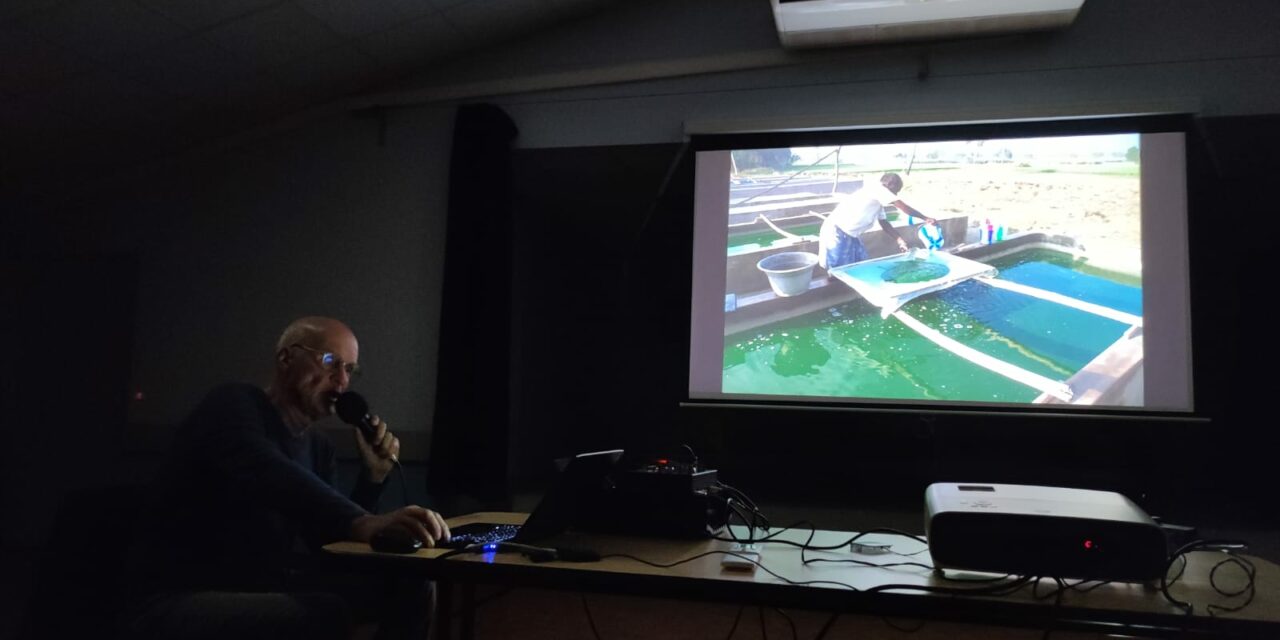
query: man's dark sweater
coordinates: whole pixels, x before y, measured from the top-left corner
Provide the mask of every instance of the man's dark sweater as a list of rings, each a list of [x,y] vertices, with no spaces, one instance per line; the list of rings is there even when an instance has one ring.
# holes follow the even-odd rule
[[[381,488],[362,477],[349,499],[332,488],[336,455],[331,441],[310,429],[299,437],[292,434],[263,390],[245,383],[216,387],[183,423],[155,482],[150,509],[132,552],[135,594],[204,590],[259,591],[284,590],[287,558],[300,540],[314,547],[347,537],[352,519],[374,510]]]

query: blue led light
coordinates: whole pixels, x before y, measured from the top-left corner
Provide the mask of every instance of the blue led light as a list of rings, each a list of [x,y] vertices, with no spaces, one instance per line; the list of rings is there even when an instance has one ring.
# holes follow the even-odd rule
[[[498,547],[498,543],[490,543],[483,546],[484,551],[496,551]]]

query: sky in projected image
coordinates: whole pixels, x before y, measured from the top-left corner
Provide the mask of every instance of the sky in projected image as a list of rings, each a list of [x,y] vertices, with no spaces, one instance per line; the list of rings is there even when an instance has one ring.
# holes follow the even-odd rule
[[[831,153],[841,149],[840,161],[867,164],[887,165],[915,156],[919,161],[932,157],[960,161],[967,158],[996,158],[1004,151],[1015,161],[1039,160],[1044,161],[1092,161],[1096,159],[1123,157],[1130,150],[1139,146],[1139,134],[1118,134],[1116,135],[998,139],[964,141],[949,141],[871,145],[796,147],[790,149],[799,164],[813,163],[823,158],[832,158]]]
[[[802,147],[728,152],[728,228],[725,261],[722,393],[732,396],[775,396],[1027,404],[1087,403],[1110,406],[1144,407],[1142,377],[1143,349],[1142,172],[1139,134]],[[823,253],[822,224],[839,207],[860,206],[885,172],[897,172],[905,183],[896,198],[939,222],[930,229],[889,205],[884,216],[913,249],[901,253],[893,236],[876,224],[856,235],[867,254],[864,261],[827,270],[795,256]]]

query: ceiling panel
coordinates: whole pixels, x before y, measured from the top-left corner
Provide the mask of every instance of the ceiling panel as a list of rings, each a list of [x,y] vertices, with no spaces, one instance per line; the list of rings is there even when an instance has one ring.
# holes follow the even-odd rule
[[[96,69],[87,59],[15,26],[0,27],[0,77],[0,89],[15,94],[25,94],[45,91],[75,75],[87,73]]]
[[[462,47],[466,39],[453,24],[447,21],[439,14],[429,14],[425,16],[391,29],[366,36],[357,40],[357,46],[386,66],[401,69],[417,67],[448,52],[457,50]]]
[[[0,4],[0,24],[23,18],[38,11],[55,9],[69,0],[3,0]]]
[[[33,98],[19,98],[9,100],[5,107],[3,131],[5,135],[5,144],[1,145],[7,152],[13,148],[28,150],[47,146],[66,132],[81,126],[75,116],[50,109],[48,105]]]
[[[295,60],[273,71],[282,84],[316,98],[332,97],[348,93],[378,80],[378,65],[373,58],[349,44]]]
[[[429,0],[380,0],[376,2],[365,0],[296,0],[300,7],[321,20],[337,33],[347,37],[356,37],[379,31],[387,30],[403,23],[433,12],[435,8]]]
[[[131,58],[125,74],[152,89],[175,97],[192,98],[208,94],[212,87],[222,86],[240,77],[255,73],[254,65],[228,53],[215,46],[201,36],[193,36],[140,54]]]
[[[445,9],[469,2],[483,2],[488,0],[428,0],[429,3],[433,5],[436,9],[441,10]]]
[[[227,22],[265,8],[280,4],[284,0],[135,0],[140,4],[152,9],[189,29],[201,30]]]
[[[110,63],[130,52],[153,47],[167,41],[179,39],[189,33],[186,29],[166,18],[129,0],[78,0],[60,6],[52,11],[37,13],[18,23],[32,33],[93,60]]]
[[[341,45],[345,41],[320,21],[294,4],[286,3],[229,22],[208,31],[206,36],[214,43],[244,60],[270,67],[274,67],[298,58]]]
[[[545,0],[562,18],[572,18],[581,16],[595,11],[607,5],[614,4],[621,0]]]
[[[518,34],[530,32],[549,25],[556,20],[556,15],[545,0],[489,0],[484,2],[473,2],[457,5],[442,11],[445,18],[459,27],[471,42],[479,44],[506,40]]]
[[[221,87],[220,100],[229,108],[261,122],[304,108],[313,102],[302,93],[287,87],[274,77],[258,73],[237,76],[230,82]]]
[[[4,190],[13,187],[17,175],[19,185],[69,183],[127,169],[129,165],[199,146],[359,92],[392,86],[394,80],[450,59],[464,59],[482,47],[527,34],[581,14],[615,4],[618,0],[0,0],[0,159]]]
[[[51,109],[72,115],[83,123],[94,124],[152,111],[162,108],[173,99],[148,89],[129,79],[113,73],[103,73],[76,77],[35,100]]]

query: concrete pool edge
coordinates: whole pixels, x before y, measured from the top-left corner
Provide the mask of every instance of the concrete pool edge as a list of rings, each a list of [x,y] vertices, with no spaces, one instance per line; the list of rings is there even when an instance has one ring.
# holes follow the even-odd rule
[[[1063,382],[1072,390],[1070,400],[1058,399],[1043,393],[1028,404],[1062,404],[1096,406],[1139,407],[1143,405],[1144,375],[1143,328],[1132,324],[1121,336]],[[727,342],[735,336],[789,319],[860,300],[869,309],[874,308],[850,288],[824,274],[819,274],[810,284],[810,289],[803,296],[779,298],[767,292],[739,298],[740,307],[725,317],[725,338]],[[1043,249],[1067,254],[1075,258],[1088,258],[1087,254],[1079,249],[1071,238],[1040,233],[1021,233],[993,245],[968,245],[950,253],[967,258],[987,262],[1025,251]],[[1133,277],[1121,272],[1111,272],[1123,277]]]
[[[820,269],[816,269],[808,291],[802,295],[783,297],[775,295],[766,284],[760,291],[734,295],[734,310],[726,313],[724,331],[726,338],[791,318],[862,299],[853,290],[830,277]],[[1036,232],[1019,232],[999,243],[960,245],[949,254],[983,262],[988,262],[1025,250],[1046,249],[1070,255],[1076,258],[1089,258],[1086,253],[1078,249],[1074,240],[1070,237]],[[1132,275],[1118,271],[1104,270],[1122,276]]]

